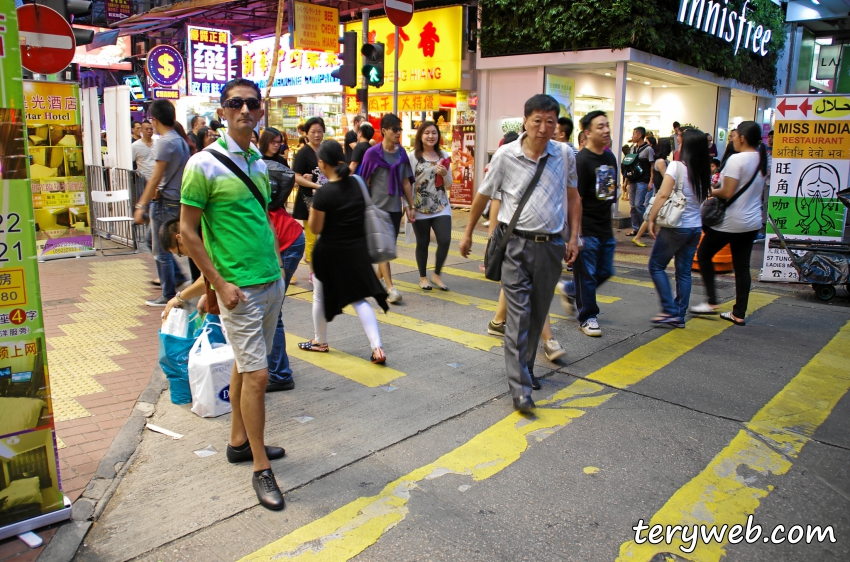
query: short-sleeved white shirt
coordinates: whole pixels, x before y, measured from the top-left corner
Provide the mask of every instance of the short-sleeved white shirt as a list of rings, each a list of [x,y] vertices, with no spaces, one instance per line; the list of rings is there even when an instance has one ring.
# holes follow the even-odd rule
[[[766,178],[759,172],[745,193],[738,198],[726,211],[724,221],[712,229],[732,233],[756,231],[762,227],[762,196]],[[760,154],[756,152],[742,152],[729,157],[721,174],[721,188],[725,177],[739,180],[736,192],[743,188],[757,172],[760,161]]]

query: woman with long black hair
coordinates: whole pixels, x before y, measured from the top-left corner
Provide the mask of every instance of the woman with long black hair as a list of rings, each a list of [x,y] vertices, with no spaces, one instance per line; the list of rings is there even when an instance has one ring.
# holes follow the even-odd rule
[[[339,142],[329,140],[322,143],[317,151],[318,167],[328,182],[314,192],[308,223],[311,230],[319,236],[313,251],[314,285],[312,310],[315,333],[312,340],[298,344],[302,350],[316,352],[328,352],[327,324],[348,305],[352,305],[364,328],[372,349],[371,362],[378,364],[386,363],[374,310],[364,299],[372,296],[384,311],[388,310],[387,293],[381,286],[372,268],[365,237],[365,202],[358,180],[349,176],[350,170]]]
[[[653,323],[685,328],[684,318],[688,309],[692,283],[692,261],[700,240],[701,226],[700,205],[710,195],[710,158],[705,133],[696,129],[687,129],[682,136],[681,161],[671,163],[667,166],[648,219],[648,230],[656,241],[652,249],[649,262],[649,269],[659,297],[661,312],[652,319]],[[659,211],[674,191],[680,191],[686,200],[679,227],[671,228],[659,228],[656,224]],[[674,300],[670,282],[665,271],[669,263],[675,257],[676,296]]]
[[[704,226],[705,235],[698,251],[698,261],[708,296],[708,302],[694,307],[691,311],[698,314],[717,314],[718,303],[716,294],[715,273],[712,259],[725,245],[730,244],[736,287],[736,301],[732,311],[721,314],[721,318],[740,326],[744,325],[751,283],[750,262],[753,243],[762,225],[762,193],[768,172],[768,162],[766,150],[761,141],[761,126],[753,121],[744,121],[738,127],[734,142],[737,153],[729,157],[721,173],[721,188],[712,190],[711,195],[728,200],[741,190],[747,190],[726,209],[723,221],[714,227]]]

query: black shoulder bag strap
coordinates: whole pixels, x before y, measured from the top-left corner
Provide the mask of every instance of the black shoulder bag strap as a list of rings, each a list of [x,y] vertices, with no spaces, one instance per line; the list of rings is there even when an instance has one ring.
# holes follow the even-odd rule
[[[514,230],[524,207],[538,183],[548,160],[549,155],[548,153],[539,159],[536,171],[519,202],[516,210],[510,222],[505,231],[499,247],[500,253],[504,255],[508,241]]]
[[[248,175],[229,157],[216,150],[211,148],[208,148],[203,151],[210,153],[213,156],[239,178],[246,185],[260,205],[265,213],[267,210],[265,202],[259,190]]]
[[[724,208],[727,209],[749,188],[759,174],[761,172],[757,166],[756,172],[747,184],[743,188],[738,191],[729,199],[728,199],[724,205]]]

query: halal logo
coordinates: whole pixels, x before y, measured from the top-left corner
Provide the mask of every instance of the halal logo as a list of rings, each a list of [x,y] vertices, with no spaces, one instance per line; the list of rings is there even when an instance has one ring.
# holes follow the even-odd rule
[[[148,52],[147,63],[147,68],[149,76],[158,84],[164,86],[172,86],[176,84],[183,78],[184,72],[184,61],[178,50],[169,45],[158,45]]]

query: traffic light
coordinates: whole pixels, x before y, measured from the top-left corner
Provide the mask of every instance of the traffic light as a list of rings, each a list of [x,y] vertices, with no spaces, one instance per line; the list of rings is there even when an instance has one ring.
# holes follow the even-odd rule
[[[357,31],[348,31],[343,34],[339,41],[343,46],[343,51],[339,56],[342,60],[342,65],[337,69],[331,72],[331,76],[340,80],[341,84],[346,87],[352,88],[357,85]]]
[[[82,16],[91,14],[92,2],[84,0],[42,0],[40,3],[55,10],[65,19],[72,24],[74,16]],[[87,45],[93,42],[94,31],[75,27],[72,25],[75,41],[77,46]]]
[[[384,66],[385,52],[383,43],[378,42],[374,43],[364,44],[361,49],[361,53],[365,57],[363,66],[361,70],[362,74],[366,79],[367,85],[373,87],[381,87],[384,83]]]

